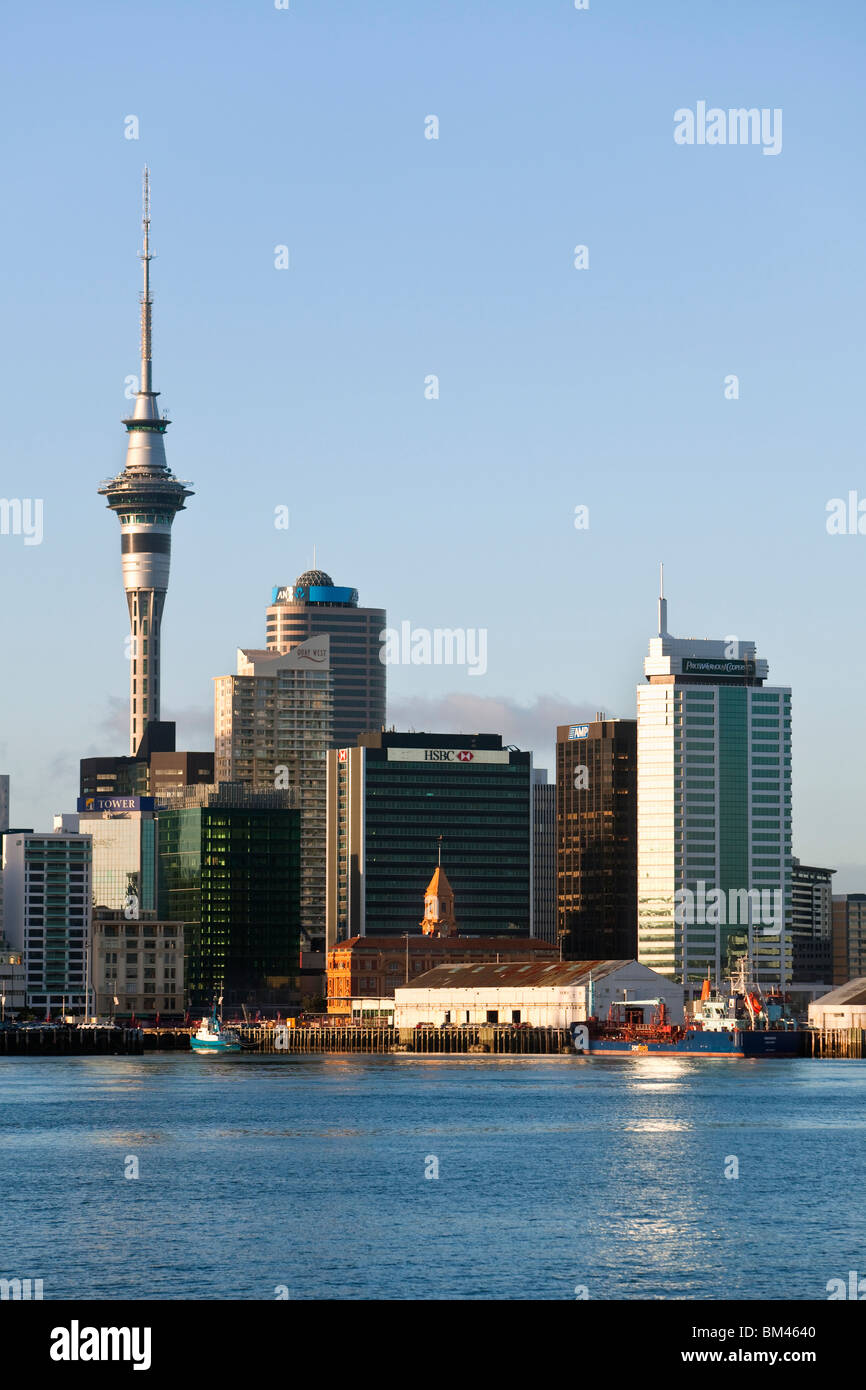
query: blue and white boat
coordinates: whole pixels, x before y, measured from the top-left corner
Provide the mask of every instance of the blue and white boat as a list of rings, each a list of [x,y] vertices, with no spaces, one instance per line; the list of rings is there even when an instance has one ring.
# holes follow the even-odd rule
[[[217,1015],[215,1005],[211,1017],[202,1019],[198,1029],[190,1038],[191,1049],[198,1053],[217,1054],[241,1051],[241,1043],[238,1033],[234,1030],[225,1028]]]

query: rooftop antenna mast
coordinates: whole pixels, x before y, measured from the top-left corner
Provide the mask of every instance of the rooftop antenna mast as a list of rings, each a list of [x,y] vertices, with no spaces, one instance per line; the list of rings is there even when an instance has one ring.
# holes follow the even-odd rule
[[[150,394],[152,390],[152,323],[151,319],[152,301],[150,293],[149,266],[153,257],[149,247],[150,206],[149,170],[145,165],[143,177],[143,214],[142,218],[143,236],[143,250],[139,254],[143,264],[143,289],[141,297],[141,393]]]
[[[658,635],[662,637],[668,634],[667,623],[667,601],[664,595],[664,586],[663,563],[660,563],[660,590],[658,604]]]

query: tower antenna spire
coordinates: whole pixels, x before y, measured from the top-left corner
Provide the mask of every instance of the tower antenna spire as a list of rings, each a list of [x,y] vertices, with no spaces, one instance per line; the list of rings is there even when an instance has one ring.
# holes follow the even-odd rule
[[[664,583],[663,562],[660,562],[660,587],[658,605],[658,635],[661,637],[667,635],[667,600],[664,596]]]
[[[150,221],[150,195],[149,168],[145,164],[143,176],[143,212],[142,217],[143,239],[143,250],[139,254],[143,264],[143,288],[141,299],[141,394],[150,394],[152,390],[152,301],[150,293],[149,266],[153,258],[149,243]]]

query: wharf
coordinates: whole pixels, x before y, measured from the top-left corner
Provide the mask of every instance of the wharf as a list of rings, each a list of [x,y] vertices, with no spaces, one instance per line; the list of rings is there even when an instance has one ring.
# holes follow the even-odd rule
[[[143,1033],[139,1027],[115,1026],[80,1028],[71,1026],[47,1024],[39,1027],[0,1028],[0,1056],[138,1054],[143,1051]]]
[[[261,1053],[308,1053],[312,1052],[450,1054],[482,1053],[503,1054],[549,1054],[572,1050],[569,1031],[562,1029],[528,1028],[488,1025],[415,1029],[398,1029],[392,1026],[335,1025],[308,1027],[231,1025],[240,1036],[245,1050]]]
[[[252,1024],[233,1022],[226,1024],[239,1034],[244,1051],[254,1054],[302,1053],[405,1054],[423,1055],[460,1054],[510,1055],[571,1053],[572,1044],[569,1030],[491,1025],[452,1026],[439,1028],[400,1029],[385,1025],[330,1024],[290,1027],[284,1024]],[[0,1056],[19,1056],[135,1054],[154,1051],[189,1051],[192,1028],[118,1025],[88,1028],[49,1024],[38,1026],[0,1028]],[[863,1059],[866,1055],[866,1029],[804,1029],[800,1034],[799,1055],[814,1059]]]
[[[864,1046],[866,1039],[866,1030],[855,1028],[836,1028],[822,1029],[812,1028],[805,1033],[805,1044],[804,1055],[824,1059],[862,1059],[866,1053]]]

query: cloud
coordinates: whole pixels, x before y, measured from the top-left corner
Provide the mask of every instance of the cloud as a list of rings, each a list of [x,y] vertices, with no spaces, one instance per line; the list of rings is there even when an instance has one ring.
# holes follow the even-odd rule
[[[177,746],[179,751],[206,751],[212,749],[214,744],[214,716],[213,705],[208,706],[190,706],[176,709],[172,708],[166,711],[163,717],[167,720],[174,720],[177,725]]]
[[[128,739],[129,733],[129,701],[120,697],[109,696],[107,702],[107,710],[100,723],[100,730],[104,732],[106,736],[118,736],[124,739]]]
[[[108,696],[106,711],[99,723],[99,735],[82,756],[114,756],[128,753],[129,723],[129,700],[120,697]],[[210,750],[213,746],[213,706],[189,706],[182,708],[165,710],[162,717],[167,721],[175,721],[177,725],[177,746],[179,751],[199,751]]]
[[[455,693],[439,697],[390,697],[388,704],[388,721],[398,729],[447,733],[487,732],[502,734],[503,744],[513,744],[525,750],[533,750],[536,765],[555,768],[555,751],[556,725],[595,718],[596,708],[585,701],[574,701],[558,695],[541,695],[526,706],[506,697],[489,697],[460,693]]]

